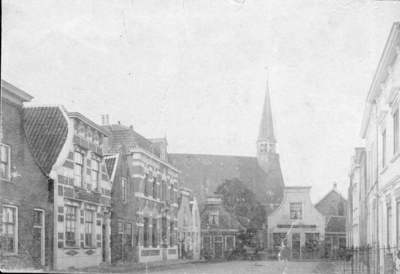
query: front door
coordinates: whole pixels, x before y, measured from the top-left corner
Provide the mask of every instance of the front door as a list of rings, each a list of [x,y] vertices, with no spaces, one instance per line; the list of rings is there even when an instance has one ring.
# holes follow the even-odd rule
[[[222,236],[215,236],[214,239],[215,258],[218,259],[223,257],[223,241]]]
[[[325,239],[325,243],[324,258],[327,259],[332,259],[332,250],[333,246],[332,241],[332,236],[326,236]]]
[[[33,244],[32,257],[35,262],[40,266],[44,266],[44,211],[39,209],[35,209],[34,212],[34,217],[33,238]]]
[[[301,259],[300,242],[300,234],[298,233],[293,233],[292,236],[292,259],[295,260],[299,260]]]

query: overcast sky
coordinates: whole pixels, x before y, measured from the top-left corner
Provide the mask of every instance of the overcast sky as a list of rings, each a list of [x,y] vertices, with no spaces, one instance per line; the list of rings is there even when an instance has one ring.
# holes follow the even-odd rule
[[[77,111],[100,124],[102,114],[109,114],[111,123],[131,124],[136,131],[149,138],[167,135],[170,153],[188,153],[254,156],[264,95],[268,81],[271,96],[275,127],[285,185],[312,185],[312,200],[316,202],[337,180],[339,189],[346,197],[349,181],[350,155],[354,153],[354,147],[364,145],[359,136],[366,96],[393,22],[400,21],[400,1],[309,1],[191,0],[175,1],[63,0],[3,0],[2,78],[35,97],[33,103],[62,104],[70,111]]]

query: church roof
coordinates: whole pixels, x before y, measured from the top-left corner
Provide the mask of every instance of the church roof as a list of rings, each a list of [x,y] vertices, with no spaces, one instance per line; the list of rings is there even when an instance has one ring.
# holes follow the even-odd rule
[[[266,91],[264,103],[262,116],[260,126],[258,141],[267,141],[272,143],[276,143],[276,140],[274,132],[273,122],[272,115],[271,102],[269,92],[268,83],[267,85],[267,89]]]
[[[280,203],[283,196],[283,188],[284,184],[279,164],[279,158],[276,159],[278,163],[276,169],[267,174],[259,165],[256,157],[234,156],[215,155],[193,154],[170,154],[172,161],[181,171],[180,180],[183,186],[191,188],[194,194],[198,199],[199,203],[204,202],[207,196],[214,194],[218,186],[226,180],[237,178],[241,181],[258,197],[260,202],[265,203]]]

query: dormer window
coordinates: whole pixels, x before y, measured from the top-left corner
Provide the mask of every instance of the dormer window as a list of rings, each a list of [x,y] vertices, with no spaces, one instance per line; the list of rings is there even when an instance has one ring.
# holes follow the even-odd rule
[[[166,149],[164,144],[162,144],[160,148],[160,157],[164,162],[166,159]]]
[[[93,142],[97,145],[99,145],[99,136],[97,132],[95,132],[93,136]]]
[[[219,211],[217,210],[210,210],[209,213],[209,224],[212,225],[219,225]]]
[[[86,132],[86,138],[91,141],[92,141],[92,132],[89,127]]]
[[[82,136],[80,137],[85,137],[85,128],[81,122],[78,126],[78,135]]]

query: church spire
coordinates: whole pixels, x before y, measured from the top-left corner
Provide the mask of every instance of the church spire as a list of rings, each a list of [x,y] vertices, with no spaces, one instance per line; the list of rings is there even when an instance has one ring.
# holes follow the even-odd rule
[[[267,81],[267,86],[264,103],[263,110],[260,127],[258,141],[258,143],[262,143],[267,142],[270,144],[275,144],[276,142],[274,131],[272,115],[271,103],[270,99],[268,83]]]

